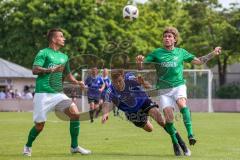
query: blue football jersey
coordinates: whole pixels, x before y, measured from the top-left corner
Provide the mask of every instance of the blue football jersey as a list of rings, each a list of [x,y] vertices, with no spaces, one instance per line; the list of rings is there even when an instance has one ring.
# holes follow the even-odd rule
[[[125,112],[130,113],[136,112],[141,108],[148,97],[148,96],[139,83],[138,83],[134,80],[129,80],[125,79],[124,82],[125,82],[125,86],[124,90],[120,91],[116,89],[113,85],[110,85],[107,90],[105,98],[105,101],[109,102],[113,102],[119,109]]]
[[[91,77],[93,76],[88,76],[85,81],[85,85],[87,85],[88,86],[88,90],[87,94],[89,98],[98,98],[101,96],[101,92],[100,94],[99,90],[102,86],[104,83],[104,82],[101,76]]]
[[[111,81],[109,77],[107,76],[108,77],[103,77],[103,82],[104,80],[105,86],[104,91],[106,92],[108,87],[111,85]]]

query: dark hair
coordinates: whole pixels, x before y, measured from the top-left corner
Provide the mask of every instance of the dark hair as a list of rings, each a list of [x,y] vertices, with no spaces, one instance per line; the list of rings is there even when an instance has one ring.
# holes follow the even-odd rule
[[[118,69],[116,70],[112,70],[111,73],[111,78],[112,80],[116,80],[119,76],[124,76],[124,70],[122,69]]]
[[[56,32],[61,32],[63,31],[59,28],[52,28],[54,29],[50,29],[47,34],[47,38],[48,42],[52,42],[51,41],[54,36]]]

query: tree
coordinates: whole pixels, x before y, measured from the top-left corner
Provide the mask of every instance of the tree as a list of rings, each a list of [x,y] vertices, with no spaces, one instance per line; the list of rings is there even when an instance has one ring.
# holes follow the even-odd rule
[[[211,51],[214,47],[219,46],[223,46],[223,54],[216,59],[208,63],[209,66],[213,66],[216,64],[218,65],[219,79],[219,86],[226,84],[226,77],[227,65],[236,62],[237,59],[239,59],[239,30],[237,27],[236,23],[239,22],[239,9],[229,10],[225,10],[219,9],[220,5],[216,1],[212,0],[196,0],[194,1],[185,1],[185,9],[188,10],[189,14],[191,18],[190,20],[191,28],[192,33],[187,34],[188,40],[187,38],[186,48],[193,50],[197,53],[206,53]],[[196,55],[200,56],[203,54],[198,54]]]

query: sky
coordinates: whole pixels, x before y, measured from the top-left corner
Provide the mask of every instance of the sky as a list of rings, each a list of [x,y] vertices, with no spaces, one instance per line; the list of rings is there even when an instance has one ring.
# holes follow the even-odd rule
[[[228,8],[230,3],[237,2],[240,4],[240,0],[218,0],[220,4],[222,4],[224,8]],[[149,0],[133,0],[136,2],[144,3],[148,1]]]
[[[230,3],[236,3],[236,2],[240,4],[240,0],[217,0],[220,1],[218,2],[222,4],[224,8],[228,8]]]

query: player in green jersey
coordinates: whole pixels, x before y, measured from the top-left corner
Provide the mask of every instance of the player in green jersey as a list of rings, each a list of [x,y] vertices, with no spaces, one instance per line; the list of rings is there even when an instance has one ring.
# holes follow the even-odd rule
[[[32,149],[31,148],[33,142],[42,130],[47,119],[47,113],[54,110],[61,112],[65,114],[69,117],[70,121],[71,146],[70,150],[72,153],[91,154],[91,151],[83,148],[78,145],[78,138],[80,126],[79,117],[80,113],[75,103],[71,102],[73,101],[63,93],[62,79],[63,75],[66,75],[66,78],[73,83],[82,86],[85,84],[81,81],[77,81],[73,76],[70,71],[69,60],[67,55],[58,50],[63,47],[65,43],[65,39],[61,30],[62,29],[52,29],[48,32],[47,36],[49,43],[49,47],[39,51],[35,58],[32,71],[34,75],[38,75],[36,82],[36,88],[33,102],[34,104],[33,116],[33,120],[35,124],[30,131],[27,142],[24,147],[23,154],[27,156],[31,156]]]
[[[139,54],[136,58],[136,62],[141,70],[143,67],[142,63],[154,63],[155,65],[158,78],[157,81],[157,88],[159,89],[160,105],[162,107],[166,120],[166,127],[170,130],[174,130],[173,119],[174,121],[174,105],[178,106],[183,118],[184,123],[187,131],[190,145],[194,145],[196,142],[196,140],[193,133],[192,126],[190,111],[186,103],[187,102],[187,98],[185,80],[183,77],[183,63],[186,62],[198,65],[204,64],[215,56],[221,54],[221,47],[217,47],[210,53],[204,56],[198,58],[184,49],[182,48],[177,48],[176,46],[178,39],[179,34],[176,28],[172,27],[167,27],[163,33],[163,43],[164,47],[155,49],[152,53],[149,54],[145,57]]]

